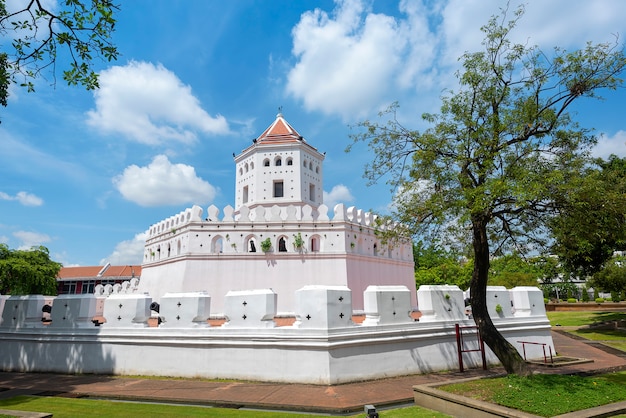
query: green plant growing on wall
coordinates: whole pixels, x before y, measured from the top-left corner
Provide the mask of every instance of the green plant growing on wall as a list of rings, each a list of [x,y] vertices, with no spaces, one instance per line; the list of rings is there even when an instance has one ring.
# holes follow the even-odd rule
[[[300,232],[298,232],[297,235],[294,235],[294,240],[293,244],[295,249],[298,250],[302,250],[304,246],[304,241],[302,237]]]
[[[259,243],[261,244],[261,250],[264,252],[268,252],[271,250],[272,246],[271,240],[269,237]]]
[[[501,305],[499,304],[498,303],[495,307],[495,310],[497,314],[501,315],[503,313],[503,309]]]

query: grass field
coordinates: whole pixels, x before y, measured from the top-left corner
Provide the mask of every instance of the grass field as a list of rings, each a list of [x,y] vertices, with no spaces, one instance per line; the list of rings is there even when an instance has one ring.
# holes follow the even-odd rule
[[[36,412],[45,412],[52,413],[55,418],[94,417],[111,417],[115,418],[143,416],[156,417],[207,417],[270,418],[319,418],[320,414],[305,414],[286,412],[250,410],[164,404],[148,403],[121,402],[101,400],[77,399],[54,397],[36,397],[21,396],[0,401],[0,409]],[[445,418],[447,415],[421,408],[415,406],[379,411],[380,417],[393,418]],[[364,413],[359,413],[350,416],[355,417],[362,417]]]
[[[497,404],[541,416],[547,417],[621,401],[626,400],[626,392],[623,387],[626,383],[626,372],[588,377],[561,375],[545,375],[539,374],[526,378],[512,375],[500,378],[484,379],[439,387],[441,390]]]
[[[586,311],[560,311],[556,312],[546,312],[552,326],[583,326],[606,321],[626,320],[626,312],[608,312]]]

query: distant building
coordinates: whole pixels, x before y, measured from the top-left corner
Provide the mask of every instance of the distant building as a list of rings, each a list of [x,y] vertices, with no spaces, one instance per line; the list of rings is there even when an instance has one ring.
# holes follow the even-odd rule
[[[103,266],[62,267],[57,278],[58,290],[58,294],[81,294],[94,293],[95,287],[100,284],[104,286],[108,284],[112,285],[119,284],[125,281],[129,281],[133,278],[140,278],[142,269],[141,266],[114,266],[107,264]]]

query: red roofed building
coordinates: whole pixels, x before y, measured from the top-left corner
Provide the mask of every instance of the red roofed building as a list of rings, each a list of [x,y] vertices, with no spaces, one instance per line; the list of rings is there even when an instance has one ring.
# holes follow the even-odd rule
[[[115,285],[141,276],[141,266],[114,266],[107,264],[103,266],[62,267],[57,277],[58,289],[58,294],[81,294],[94,293],[95,286],[102,284],[103,286],[108,284]]]

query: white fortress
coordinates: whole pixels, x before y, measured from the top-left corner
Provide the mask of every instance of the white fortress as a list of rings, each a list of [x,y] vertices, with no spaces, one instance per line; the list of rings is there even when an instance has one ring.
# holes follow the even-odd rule
[[[412,244],[409,239],[384,246],[376,233],[375,215],[352,207],[346,208],[341,203],[330,210],[323,202],[323,155],[308,143],[279,113],[275,121],[236,158],[236,208],[228,206],[221,212],[213,205],[206,212],[195,206],[150,227],[146,243],[139,291],[148,293],[157,301],[166,292],[206,291],[213,297],[212,308],[216,315],[221,313],[223,296],[230,290],[270,288],[279,294],[278,311],[283,314],[294,313],[294,292],[306,285],[346,286],[352,290],[353,309],[363,310],[363,291],[370,285],[401,285],[410,289],[412,306],[417,307],[413,266]]]
[[[377,236],[374,215],[338,204],[331,212],[322,202],[322,155],[311,146],[279,115],[274,123],[235,159],[237,174],[236,208],[226,207],[222,214],[212,205],[205,214],[197,205],[150,227],[141,275],[119,285],[96,286],[96,294],[0,296],[0,371],[21,371],[175,376],[307,383],[324,385],[459,368],[459,356],[468,368],[481,365],[475,326],[465,314],[463,292],[456,286],[422,286],[415,291],[411,242],[407,241],[391,247],[383,245]],[[533,287],[503,288],[487,288],[488,310],[501,335],[529,358],[541,358],[554,348],[541,290]],[[295,317],[291,325],[279,326],[281,313]],[[212,316],[224,316],[224,324],[210,326]],[[485,354],[489,365],[498,361],[488,348]],[[160,323],[153,325],[157,301]],[[420,321],[414,320],[414,310],[419,309]],[[41,321],[45,311],[51,321]],[[355,313],[364,321],[358,324]],[[100,326],[96,318],[105,318]]]

